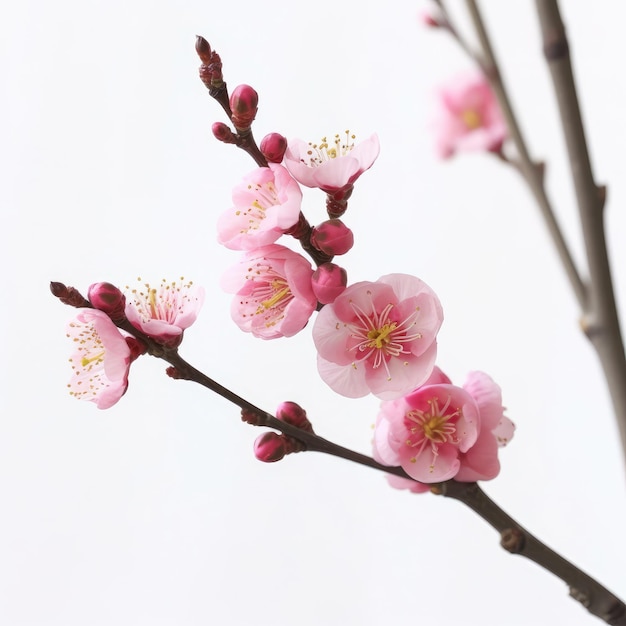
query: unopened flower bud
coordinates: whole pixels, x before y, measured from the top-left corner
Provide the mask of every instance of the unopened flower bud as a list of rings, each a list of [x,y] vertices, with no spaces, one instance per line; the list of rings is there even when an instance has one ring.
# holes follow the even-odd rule
[[[196,51],[200,59],[203,64],[208,65],[211,61],[211,48],[209,42],[205,38],[201,36],[197,36],[195,45]]]
[[[284,437],[274,432],[266,432],[259,436],[254,443],[254,453],[257,459],[264,462],[275,462],[281,460],[287,452]]]
[[[108,315],[114,321],[124,319],[125,315],[125,306],[126,300],[124,294],[115,286],[107,282],[99,282],[91,285],[88,290],[88,299],[93,307],[102,311]]]
[[[225,143],[236,143],[236,138],[229,127],[225,123],[219,122],[215,122],[212,126],[212,132],[216,139]]]
[[[238,131],[243,131],[248,130],[256,116],[258,108],[258,95],[256,91],[248,85],[243,84],[236,87],[231,94],[229,102],[232,113],[232,121]]]
[[[276,163],[281,163],[287,148],[287,139],[278,133],[270,133],[263,138],[259,146],[261,152],[269,162]]]
[[[313,228],[310,239],[313,246],[317,249],[331,256],[344,254],[350,250],[354,243],[354,237],[352,232],[340,219],[330,219]]]
[[[311,279],[311,283],[313,292],[318,301],[323,304],[327,304],[331,303],[346,289],[347,283],[347,273],[345,269],[331,262],[327,262],[319,266],[314,272]]]
[[[285,401],[280,404],[277,409],[276,414],[276,418],[308,432],[313,432],[312,424],[308,419],[306,415],[306,411],[295,402]]]

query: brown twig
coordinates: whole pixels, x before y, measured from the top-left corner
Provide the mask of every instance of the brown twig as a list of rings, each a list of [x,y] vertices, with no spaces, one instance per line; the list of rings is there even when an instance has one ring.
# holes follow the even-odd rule
[[[596,350],[604,372],[619,428],[624,454],[626,459],[626,359],[617,311],[605,238],[604,221],[605,188],[595,183],[590,162],[571,63],[567,38],[556,0],[535,0],[542,34],[544,54],[549,68],[555,92],[567,149],[587,258],[590,280],[581,323],[583,330]]]
[[[518,158],[515,164],[526,182],[533,195],[543,217],[579,306],[584,310],[587,298],[586,289],[563,235],[545,188],[543,178],[544,168],[543,164],[532,159],[520,128],[500,72],[496,58],[480,12],[475,0],[467,0],[467,7],[480,44],[481,54],[474,54],[475,60],[480,64],[493,89],[507,124],[511,140],[515,146]]]

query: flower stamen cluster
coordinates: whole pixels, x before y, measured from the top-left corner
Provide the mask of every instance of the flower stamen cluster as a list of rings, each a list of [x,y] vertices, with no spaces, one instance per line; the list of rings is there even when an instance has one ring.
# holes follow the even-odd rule
[[[388,380],[391,380],[391,375],[387,366],[388,357],[397,357],[404,353],[409,354],[403,344],[409,343],[421,337],[421,333],[417,332],[410,333],[409,329],[416,326],[419,310],[419,306],[405,318],[400,321],[391,319],[391,314],[394,308],[392,303],[387,304],[379,313],[372,303],[371,311],[369,315],[355,303],[351,299],[350,304],[359,322],[348,325],[352,333],[352,337],[356,342],[352,349],[363,353],[356,361],[366,360],[373,356],[372,367],[377,368],[384,364]],[[369,290],[367,294],[371,300],[372,294]]]
[[[348,155],[354,147],[354,141],[357,135],[351,134],[349,130],[344,131],[346,139],[343,144],[339,134],[335,134],[332,145],[329,145],[326,137],[322,138],[320,144],[309,143],[310,148],[307,152],[308,162],[303,157],[300,162],[312,167],[316,167],[324,163],[337,158]]]

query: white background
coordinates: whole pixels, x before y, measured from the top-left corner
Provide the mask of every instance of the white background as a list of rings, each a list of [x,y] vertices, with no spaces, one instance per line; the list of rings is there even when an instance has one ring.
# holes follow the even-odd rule
[[[417,17],[419,4],[410,2],[174,1],[23,0],[0,8],[0,189],[2,272],[2,328],[0,452],[0,623],[10,626],[380,625],[403,624],[506,626],[599,623],[568,597],[565,585],[532,563],[502,551],[496,532],[456,501],[392,490],[378,472],[306,452],[270,466],[255,461],[250,448],[259,432],[239,421],[237,409],[193,384],[166,378],[163,363],[146,356],[133,365],[128,393],[108,412],[67,395],[70,345],[63,328],[73,313],[50,296],[47,282],[59,280],[84,290],[99,279],[132,286],[138,276],[152,282],[184,276],[207,287],[207,301],[198,322],[186,334],[182,356],[267,411],[288,398],[305,406],[319,434],[367,453],[378,402],[372,397],[356,401],[336,397],[317,376],[309,326],[294,339],[265,342],[241,333],[229,318],[230,296],[219,290],[219,275],[239,257],[215,243],[216,216],[229,206],[231,189],[254,165],[245,154],[214,141],[209,127],[224,116],[198,79],[194,36],[203,33],[221,55],[228,84],[251,83],[261,95],[255,136],[275,131],[309,140],[349,128],[363,138],[376,131],[382,144],[378,163],[358,182],[345,220],[356,234],[356,245],[343,259],[351,281],[374,280],[387,272],[411,272],[428,282],[442,298],[446,319],[439,337],[441,367],[459,384],[471,368],[487,371],[502,387],[508,414],[518,425],[514,442],[501,453],[502,473],[484,489],[525,526],[624,598],[625,518],[624,469],[610,407],[595,356],[577,328],[578,311],[529,193],[516,173],[488,155],[469,155],[443,163],[435,159],[430,125],[433,86],[471,66],[447,34],[422,28]],[[625,298],[624,142],[626,119],[624,8],[616,2],[571,0],[563,6],[597,179],[609,185],[607,224],[619,301]],[[550,83],[542,57],[533,2],[482,2],[532,154],[547,161],[547,185],[579,261],[582,248]],[[307,191],[303,210],[313,223],[323,220],[323,194]],[[464,20],[461,2],[451,7]]]

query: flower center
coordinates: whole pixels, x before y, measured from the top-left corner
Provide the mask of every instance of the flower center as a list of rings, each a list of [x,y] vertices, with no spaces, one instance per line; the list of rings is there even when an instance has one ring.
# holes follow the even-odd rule
[[[390,336],[397,326],[395,322],[385,324],[380,328],[375,328],[367,332],[367,337],[371,340],[368,347],[381,349],[391,341]]]
[[[84,367],[94,362],[102,362],[105,352],[103,349],[101,352],[90,357],[84,356],[81,359],[81,366]]]
[[[458,438],[456,434],[456,421],[460,418],[462,413],[461,409],[451,407],[451,397],[449,397],[443,407],[439,408],[439,399],[435,397],[428,400],[429,409],[425,411],[414,409],[405,414],[405,422],[409,435],[404,443],[409,447],[416,450],[410,461],[415,463],[417,458],[428,446],[432,455],[432,461],[430,468],[432,473],[437,458],[439,445],[448,443],[453,444],[458,444]]]
[[[421,337],[421,333],[413,330],[416,325],[419,312],[418,307],[404,319],[391,319],[392,312],[394,312],[394,304],[389,303],[378,313],[372,300],[371,313],[367,313],[352,301],[349,301],[357,319],[348,325],[354,342],[350,349],[361,355],[355,360],[358,362],[370,360],[373,368],[384,366],[387,372],[388,380],[391,380],[388,362],[391,358],[410,353],[403,344],[412,342]],[[368,293],[371,299],[372,294],[369,290]],[[356,362],[352,365],[356,367]]]
[[[304,159],[300,161],[310,167],[317,167],[336,158],[346,156],[354,147],[355,135],[346,130],[344,133],[345,137],[343,140],[339,134],[336,133],[331,144],[328,143],[327,137],[323,137],[318,145],[309,141],[310,148],[307,152],[308,162]]]
[[[132,289],[131,293],[134,298],[134,303],[137,310],[146,322],[153,319],[174,323],[178,316],[192,299],[188,293],[192,286],[192,282],[184,283],[173,282],[168,283],[164,278],[158,288],[153,288],[147,283],[143,284],[145,289]],[[185,279],[181,277],[181,282]]]
[[[482,123],[481,117],[478,112],[472,109],[466,109],[461,114],[461,118],[464,123],[469,130],[474,130],[480,127]]]
[[[273,307],[277,304],[291,295],[291,292],[287,284],[284,280],[276,279],[270,282],[270,289],[275,292],[268,298],[261,302],[262,307],[266,310]],[[259,306],[259,312],[263,310]]]
[[[237,216],[242,215],[248,218],[248,223],[247,227],[241,229],[240,233],[246,233],[252,230],[258,230],[260,224],[266,217],[266,210],[270,207],[275,206],[278,202],[278,195],[274,183],[270,181],[259,185],[260,184],[248,185],[248,189],[254,190],[256,197],[245,209],[238,209],[234,212]]]

